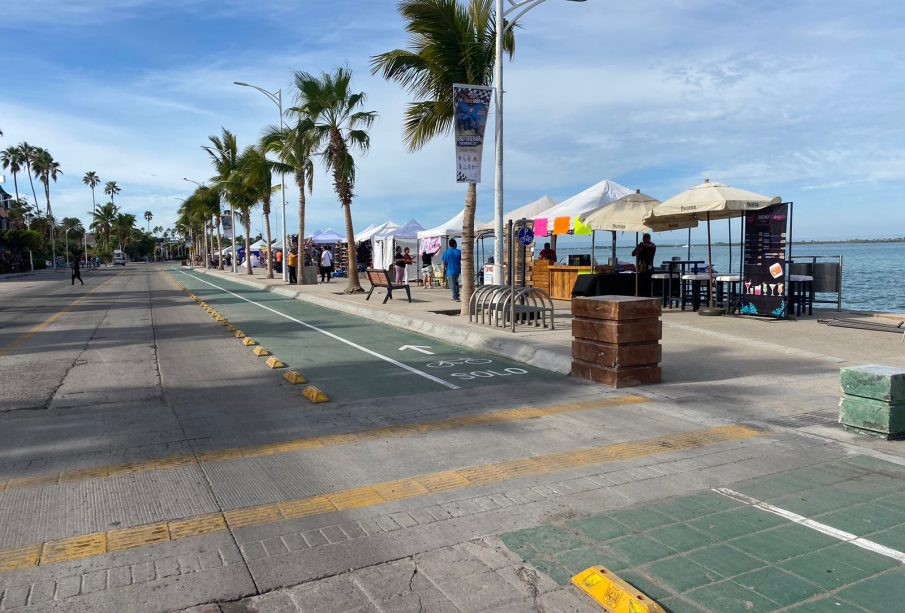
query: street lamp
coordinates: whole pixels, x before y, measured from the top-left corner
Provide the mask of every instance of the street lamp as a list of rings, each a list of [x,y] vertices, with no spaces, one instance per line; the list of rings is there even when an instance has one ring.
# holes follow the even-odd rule
[[[502,284],[503,262],[503,221],[504,215],[503,202],[503,42],[505,35],[525,13],[547,0],[507,0],[509,7],[504,9],[503,0],[496,0],[496,26],[495,73],[494,80],[496,91],[495,112],[495,202],[494,225],[495,229],[494,262],[494,283]],[[583,2],[587,0],[566,0],[573,2]],[[514,14],[514,16],[503,26],[509,16]]]
[[[271,92],[260,87],[243,82],[238,81],[234,81],[235,85],[252,88],[262,93],[278,107],[280,120],[280,130],[284,129],[285,124],[283,118],[282,95],[281,89]],[[288,251],[288,242],[286,222],[285,176],[281,171],[281,187],[282,217],[282,238],[283,250],[284,256]],[[288,282],[288,270],[285,256],[282,268],[282,277],[284,282]],[[273,252],[268,245],[269,253]]]
[[[68,234],[71,228],[67,227],[64,232],[65,253],[66,263],[67,269],[69,265],[69,251]]]

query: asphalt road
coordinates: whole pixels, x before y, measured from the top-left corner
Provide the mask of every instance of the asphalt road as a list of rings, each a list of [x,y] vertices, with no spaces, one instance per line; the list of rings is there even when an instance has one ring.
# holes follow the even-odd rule
[[[171,611],[203,603],[255,598],[260,610],[495,610],[597,610],[590,601],[526,564],[496,536],[836,459],[846,454],[839,444],[697,414],[646,395],[618,392],[539,370],[184,269],[139,264],[84,273],[85,286],[70,286],[68,275],[47,273],[0,283],[0,610],[121,611]],[[281,376],[286,369],[271,369],[227,328],[233,325],[322,390],[331,400],[316,404]],[[222,325],[196,303],[193,296],[224,316]]]

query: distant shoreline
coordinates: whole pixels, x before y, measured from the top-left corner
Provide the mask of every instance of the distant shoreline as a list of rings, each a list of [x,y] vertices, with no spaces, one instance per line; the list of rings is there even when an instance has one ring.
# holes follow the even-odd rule
[[[905,243],[905,237],[900,237],[896,238],[872,239],[824,240],[810,240],[794,241],[793,245],[821,245],[844,244],[875,244],[898,243]],[[714,242],[712,246],[729,246],[728,242]],[[691,245],[695,247],[707,247],[706,243]],[[733,243],[734,246],[739,243]],[[681,245],[675,245],[676,248]]]

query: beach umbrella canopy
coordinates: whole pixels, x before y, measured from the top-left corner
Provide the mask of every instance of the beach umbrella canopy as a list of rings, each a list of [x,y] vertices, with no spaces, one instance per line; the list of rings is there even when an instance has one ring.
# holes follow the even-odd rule
[[[653,210],[661,205],[660,201],[637,190],[635,192],[610,203],[579,216],[580,221],[594,230],[641,232],[658,231],[666,231],[697,226],[697,220],[691,219],[671,223],[667,222],[644,223]]]
[[[685,220],[712,220],[733,218],[742,216],[748,211],[761,209],[782,202],[780,197],[771,197],[713,182],[708,179],[703,183],[670,198],[652,210],[644,222],[653,224],[679,222]]]
[[[540,235],[547,235],[547,227],[557,228],[557,218],[564,221],[567,217],[569,228],[574,228],[576,218],[583,214],[599,208],[632,193],[632,190],[613,181],[605,179],[556,205],[534,216],[535,224],[535,234]],[[543,220],[539,226],[537,221]],[[553,233],[561,233],[555,229]],[[544,231],[539,231],[540,227]]]
[[[779,196],[771,197],[713,182],[707,179],[703,183],[672,197],[653,209],[644,223],[661,223],[680,222],[688,220],[707,220],[709,274],[709,304],[713,308],[713,273],[710,226],[710,220],[727,219],[744,216],[746,212],[765,208],[783,202]]]

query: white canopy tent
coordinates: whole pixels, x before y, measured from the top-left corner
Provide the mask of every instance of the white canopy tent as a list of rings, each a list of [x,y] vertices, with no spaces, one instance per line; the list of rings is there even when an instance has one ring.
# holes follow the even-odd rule
[[[418,247],[418,234],[424,227],[414,219],[412,219],[403,226],[393,228],[389,227],[377,233],[371,238],[374,267],[389,269],[393,266],[394,255],[396,246],[409,247],[411,256],[415,260],[414,271],[411,276],[418,279],[417,269]],[[407,270],[407,278],[410,272]]]
[[[435,227],[423,230],[417,232],[417,239],[423,239],[441,237],[446,238],[462,236],[462,231],[464,219],[464,209],[442,224]]]
[[[344,241],[345,237],[331,228],[328,229],[318,234],[314,234],[313,241],[316,244],[331,244]]]
[[[390,220],[389,220],[381,224],[372,224],[365,229],[355,235],[355,239],[356,243],[367,241],[377,234],[384,231],[389,228],[396,228],[401,227]]]
[[[599,208],[618,199],[633,193],[634,191],[607,178],[556,205],[534,216],[536,234],[540,234],[537,230],[539,226],[537,220],[545,220],[548,232],[552,233],[556,218],[569,218],[569,229],[574,230],[576,218],[583,214]]]
[[[538,199],[515,209],[505,214],[503,219],[504,227],[511,221],[517,221],[521,219],[531,219],[558,205],[557,201],[546,194]],[[476,232],[493,232],[495,228],[494,222],[492,220],[476,227]]]

